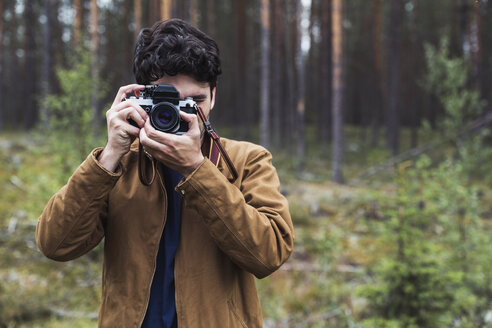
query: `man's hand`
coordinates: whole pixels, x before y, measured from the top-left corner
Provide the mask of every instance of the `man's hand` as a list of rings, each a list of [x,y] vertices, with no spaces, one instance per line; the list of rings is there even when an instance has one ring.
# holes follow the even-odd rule
[[[153,128],[148,118],[144,126],[140,131],[140,141],[147,151],[157,160],[178,172],[185,177],[192,173],[203,161],[204,157],[201,151],[201,135],[197,115],[187,113],[180,111],[181,118],[188,123],[189,129],[184,135],[179,135],[161,132]]]
[[[128,152],[133,141],[139,135],[140,129],[144,126],[147,119],[147,113],[137,104],[133,101],[129,100],[125,100],[128,94],[145,88],[145,86],[136,84],[131,84],[120,88],[111,107],[106,114],[108,134],[108,140],[106,145],[97,160],[109,171],[115,171],[122,156]],[[137,128],[129,123],[130,118],[139,126]]]

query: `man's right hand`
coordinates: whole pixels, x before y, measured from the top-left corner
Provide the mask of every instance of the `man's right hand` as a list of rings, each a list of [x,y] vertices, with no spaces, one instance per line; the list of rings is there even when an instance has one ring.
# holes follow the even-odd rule
[[[103,150],[98,156],[98,160],[104,168],[110,171],[115,171],[122,156],[128,152],[132,143],[139,134],[140,130],[145,124],[147,118],[147,114],[136,102],[129,100],[125,100],[127,95],[135,91],[144,89],[145,85],[131,84],[120,88],[111,107],[106,114],[108,137],[107,143]],[[138,126],[137,128],[128,122],[131,118]]]

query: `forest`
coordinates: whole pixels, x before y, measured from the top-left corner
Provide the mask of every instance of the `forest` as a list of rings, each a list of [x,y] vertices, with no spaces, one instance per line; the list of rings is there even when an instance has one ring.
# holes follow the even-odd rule
[[[256,281],[263,310],[264,327],[410,328],[417,327],[492,327],[492,33],[492,1],[486,0],[50,0],[1,0],[0,11],[0,327],[96,327],[100,301],[103,243],[77,260],[60,263],[45,258],[37,248],[34,236],[37,220],[50,197],[65,184],[72,173],[94,148],[106,144],[106,113],[119,87],[134,82],[132,64],[135,41],[140,31],[160,20],[176,17],[190,22],[218,41],[223,71],[218,80],[216,104],[210,119],[221,136],[260,144],[270,151],[289,205],[295,229],[295,249],[289,260],[273,275]]]

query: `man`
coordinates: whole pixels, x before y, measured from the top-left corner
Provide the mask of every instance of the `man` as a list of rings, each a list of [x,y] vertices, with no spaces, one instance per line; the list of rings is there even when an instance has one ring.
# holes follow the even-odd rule
[[[262,316],[254,277],[262,278],[272,273],[284,263],[292,252],[294,233],[286,199],[279,193],[279,181],[268,150],[250,143],[221,139],[221,143],[237,171],[238,177],[230,183],[231,173],[223,158],[216,163],[207,158],[212,142],[203,131],[203,124],[196,115],[180,112],[181,118],[188,123],[188,131],[181,135],[159,131],[153,127],[146,112],[133,99],[127,99],[131,93],[143,89],[146,84],[171,84],[178,90],[181,98],[192,97],[207,117],[215,104],[217,76],[221,73],[217,44],[209,37],[184,21],[174,19],[158,23],[140,34],[134,54],[134,72],[138,83],[120,88],[107,114],[108,140],[104,148],[94,150],[74,173],[66,185],[51,198],[39,220],[36,233],[37,245],[47,257],[61,261],[71,260],[88,252],[105,239],[102,284],[102,302],[99,315],[99,327],[262,327]],[[147,154],[158,161],[156,182],[146,186],[139,179],[139,160],[138,141],[142,144]]]

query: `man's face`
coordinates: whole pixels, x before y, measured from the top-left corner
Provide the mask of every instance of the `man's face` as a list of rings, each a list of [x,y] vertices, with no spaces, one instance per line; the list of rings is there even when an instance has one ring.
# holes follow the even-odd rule
[[[216,87],[210,92],[210,86],[208,82],[199,82],[190,76],[181,74],[177,74],[176,76],[165,76],[160,79],[156,81],[152,82],[152,84],[171,84],[179,91],[181,100],[187,97],[192,97],[193,99],[202,110],[206,117],[208,118],[210,112],[214,106],[215,100],[215,95]]]

